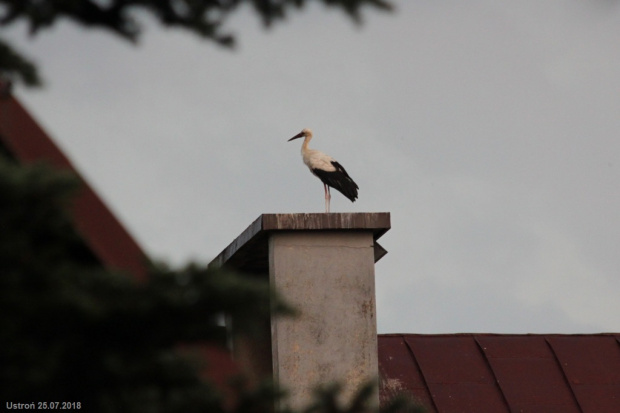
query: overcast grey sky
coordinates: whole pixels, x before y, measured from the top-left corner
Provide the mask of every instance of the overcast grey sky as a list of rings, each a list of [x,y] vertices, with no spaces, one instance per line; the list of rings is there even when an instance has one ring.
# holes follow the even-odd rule
[[[149,254],[178,264],[193,259],[207,263],[262,213],[324,211],[323,187],[301,162],[299,141],[285,142],[305,126],[314,129],[313,146],[340,160],[361,188],[355,205],[334,192],[331,212],[392,212],[392,228],[380,242],[390,252],[376,266],[379,332],[435,333],[448,332],[551,333],[620,332],[620,8],[616,0],[524,0],[505,2],[488,0],[400,1],[392,15],[365,9],[365,25],[358,27],[338,12],[317,5],[266,31],[248,9],[230,20],[228,28],[238,35],[239,47],[231,52],[187,34],[149,26],[138,48],[100,31],[87,31],[65,22],[29,41],[22,25],[8,32],[40,65],[48,85],[41,91],[18,89],[15,93],[64,150]]]

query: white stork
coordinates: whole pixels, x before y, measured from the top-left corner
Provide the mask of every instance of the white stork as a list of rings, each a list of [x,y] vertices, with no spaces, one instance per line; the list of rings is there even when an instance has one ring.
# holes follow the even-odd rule
[[[308,145],[313,136],[311,129],[305,128],[299,133],[287,141],[305,137],[301,150],[303,161],[313,174],[319,178],[323,183],[325,192],[325,201],[326,213],[330,213],[330,202],[331,196],[329,187],[333,187],[353,202],[357,199],[359,188],[346,171],[343,166],[330,156],[322,152],[308,148]]]

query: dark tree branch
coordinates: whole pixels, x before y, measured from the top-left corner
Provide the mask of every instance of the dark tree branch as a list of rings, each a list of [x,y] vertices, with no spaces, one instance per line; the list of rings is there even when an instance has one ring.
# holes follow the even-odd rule
[[[28,86],[38,86],[42,83],[35,65],[30,61],[15,51],[6,43],[0,38],[0,76],[4,72],[18,76],[22,82]]]
[[[267,26],[284,19],[290,10],[299,9],[313,0],[106,0],[0,0],[0,27],[19,21],[27,22],[31,33],[35,34],[55,24],[59,18],[67,18],[86,27],[101,28],[117,34],[128,41],[137,41],[142,31],[133,15],[137,12],[141,11],[154,16],[162,25],[184,29],[225,47],[231,47],[235,44],[233,35],[225,32],[222,28],[228,17],[232,14],[243,4],[250,4],[263,24]],[[18,77],[27,85],[33,86],[40,83],[34,64],[21,56],[7,44],[3,42],[0,57],[0,75],[11,77]],[[387,0],[320,0],[324,5],[342,10],[357,23],[361,22],[361,8],[367,6],[373,7],[379,10],[388,11],[393,8]]]

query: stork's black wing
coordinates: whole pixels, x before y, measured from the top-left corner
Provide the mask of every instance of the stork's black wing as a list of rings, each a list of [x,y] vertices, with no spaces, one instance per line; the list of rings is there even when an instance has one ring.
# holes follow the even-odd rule
[[[353,202],[357,199],[359,187],[348,174],[343,166],[336,161],[331,161],[331,163],[334,167],[336,171],[327,171],[319,169],[312,169],[312,172],[325,184],[337,190]]]

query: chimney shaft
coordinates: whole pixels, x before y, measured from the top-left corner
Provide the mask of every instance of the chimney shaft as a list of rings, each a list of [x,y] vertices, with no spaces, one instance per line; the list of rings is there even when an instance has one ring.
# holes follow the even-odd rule
[[[274,318],[265,324],[265,338],[263,342],[249,342],[243,338],[235,340],[235,357],[252,378],[271,376],[277,384],[289,392],[288,403],[294,408],[304,408],[312,399],[312,391],[315,386],[339,382],[344,386],[342,397],[347,399],[364,384],[378,378],[376,317],[374,274],[374,262],[386,253],[375,241],[391,227],[389,213],[358,213],[354,214],[265,214],[258,219],[213,261],[214,265],[227,265],[246,272],[268,275],[270,283],[282,297],[301,313],[297,318]],[[378,407],[378,390],[375,395]]]
[[[373,238],[371,232],[305,232],[273,234],[269,239],[270,281],[277,291],[301,313],[298,318],[276,318],[271,321],[272,361],[274,378],[279,385],[290,391],[291,400],[296,408],[305,407],[312,398],[312,387],[318,384],[327,384],[338,381],[344,385],[343,397],[347,397],[368,381],[378,379],[376,316],[375,302]]]

